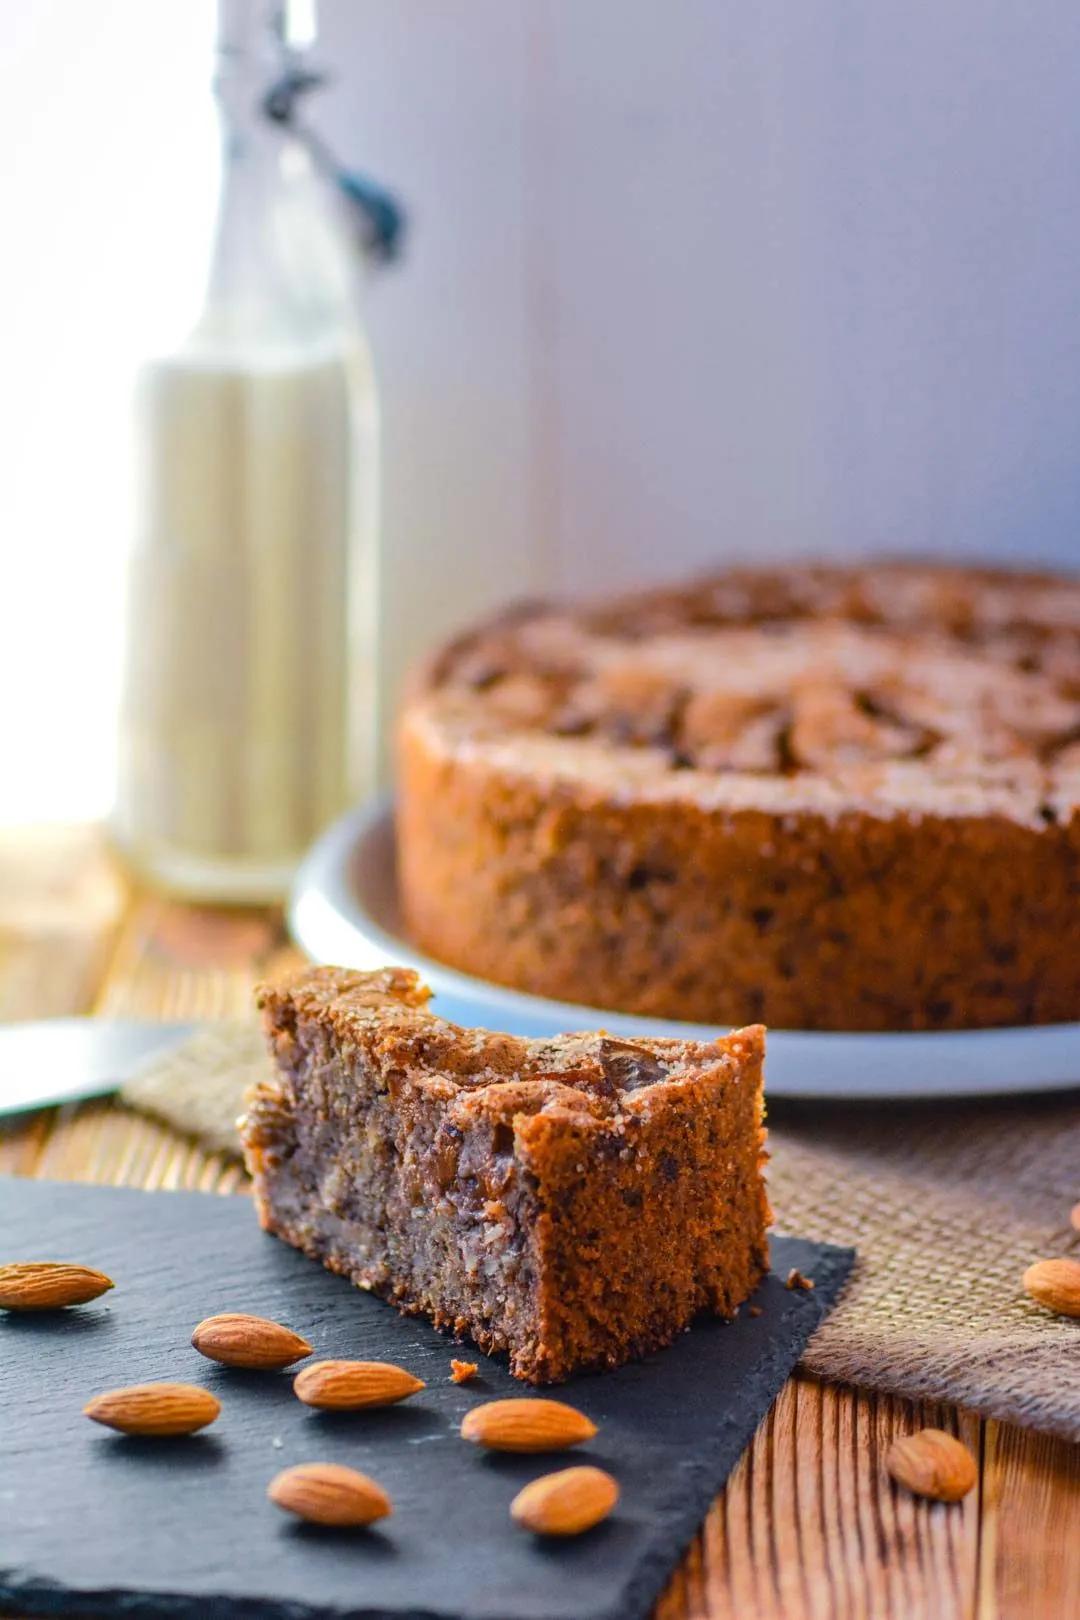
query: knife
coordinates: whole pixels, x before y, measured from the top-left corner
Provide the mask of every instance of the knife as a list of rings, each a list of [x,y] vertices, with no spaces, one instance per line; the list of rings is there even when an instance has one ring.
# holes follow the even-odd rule
[[[196,1031],[198,1024],[73,1017],[0,1024],[0,1116],[112,1092],[139,1070],[150,1057],[180,1043]]]

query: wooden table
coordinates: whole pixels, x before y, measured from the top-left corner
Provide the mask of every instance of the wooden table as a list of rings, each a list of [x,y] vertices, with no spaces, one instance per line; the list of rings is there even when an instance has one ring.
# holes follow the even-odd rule
[[[787,1384],[691,1547],[657,1610],[657,1620],[934,1620],[1071,1620],[1080,1614],[1080,1449],[973,1416],[824,1385],[798,1375]],[[84,1013],[174,1019],[214,1018],[247,1012],[253,980],[292,959],[277,913],[189,908],[140,891],[125,879],[93,829],[37,831],[0,838],[0,1019]],[[0,1129],[0,1173],[232,1194],[245,1186],[239,1167],[106,1100],[28,1115]],[[979,1458],[980,1486],[960,1506],[927,1505],[896,1491],[883,1475],[881,1456],[891,1436],[928,1422],[956,1430]]]

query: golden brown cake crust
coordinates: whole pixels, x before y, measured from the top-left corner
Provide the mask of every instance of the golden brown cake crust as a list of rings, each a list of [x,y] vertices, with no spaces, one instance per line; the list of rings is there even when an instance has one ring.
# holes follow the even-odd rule
[[[923,1029],[1074,1020],[1080,1005],[1080,580],[1035,574],[899,565],[868,570],[827,568],[726,573],[681,592],[655,592],[579,612],[541,606],[522,609],[455,641],[422,674],[401,721],[398,838],[401,893],[410,933],[425,950],[466,972],[565,1001],[722,1025],[755,1019],[790,1028]]]
[[[354,1282],[491,1350],[508,1352],[517,1377],[553,1383],[585,1369],[610,1367],[670,1342],[702,1309],[730,1317],[767,1267],[761,1083],[765,1031],[754,1027],[705,1044],[668,1040],[618,1041],[597,1032],[534,1041],[460,1028],[426,1011],[427,990],[405,969],[366,974],[320,967],[259,992],[278,1073],[251,1093],[241,1131],[262,1225]]]

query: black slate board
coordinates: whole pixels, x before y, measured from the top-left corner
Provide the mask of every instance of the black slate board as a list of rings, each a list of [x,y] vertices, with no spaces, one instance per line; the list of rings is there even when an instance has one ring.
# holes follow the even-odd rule
[[[416,1319],[406,1319],[259,1231],[248,1199],[181,1193],[152,1193],[0,1178],[0,1259],[63,1258],[102,1268],[117,1281],[115,1290],[89,1306],[49,1316],[0,1315],[0,1600],[30,1614],[121,1614],[273,1620],[405,1620],[631,1620],[644,1615],[851,1267],[852,1251],[776,1237],[773,1272],[756,1295],[763,1314],[724,1324],[704,1320],[667,1351],[611,1374],[575,1380],[565,1394],[600,1426],[596,1440],[574,1452],[538,1458],[484,1455],[457,1436],[461,1415],[480,1400],[524,1392],[499,1362],[465,1351],[482,1365],[478,1380],[458,1387],[448,1381],[452,1343]],[[307,1335],[319,1355],[393,1360],[427,1380],[428,1389],[402,1406],[365,1414],[317,1414],[295,1401],[289,1374],[237,1373],[209,1364],[189,1347],[191,1329],[202,1316],[242,1309],[285,1321]],[[349,1463],[377,1477],[396,1503],[394,1516],[370,1531],[346,1534],[297,1525],[267,1502],[266,1483],[285,1465],[318,1459]],[[512,1526],[506,1510],[521,1483],[572,1460],[596,1462],[620,1479],[623,1499],[611,1520],[575,1542],[543,1543]],[[222,1399],[222,1415],[206,1433],[176,1442],[116,1436],[81,1417],[84,1401],[102,1389],[155,1378],[202,1382]],[[815,1291],[787,1290],[782,1280],[793,1265],[816,1280]]]

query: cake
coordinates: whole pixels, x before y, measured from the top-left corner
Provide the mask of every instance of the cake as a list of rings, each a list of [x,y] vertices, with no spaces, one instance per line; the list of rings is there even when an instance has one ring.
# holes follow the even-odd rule
[[[408,934],[425,952],[466,973],[568,1003],[722,1026],[750,1021],[807,1030],[918,1030],[1053,1022],[1080,1018],[1080,580],[985,569],[896,565],[727,572],[681,590],[651,592],[591,607],[525,606],[456,639],[422,670],[402,714],[397,832],[400,893]]]
[[[456,1027],[427,1011],[428,992],[413,972],[392,968],[371,974],[315,967],[261,990],[259,997],[277,1071],[250,1091],[241,1132],[262,1226],[354,1283],[492,1352],[507,1352],[513,1374],[534,1383],[556,1383],[579,1371],[609,1368],[667,1344],[701,1311],[731,1317],[767,1268],[761,1084],[764,1031],[752,1027],[704,1044],[662,1038],[629,1043],[596,1032],[536,1041]]]

